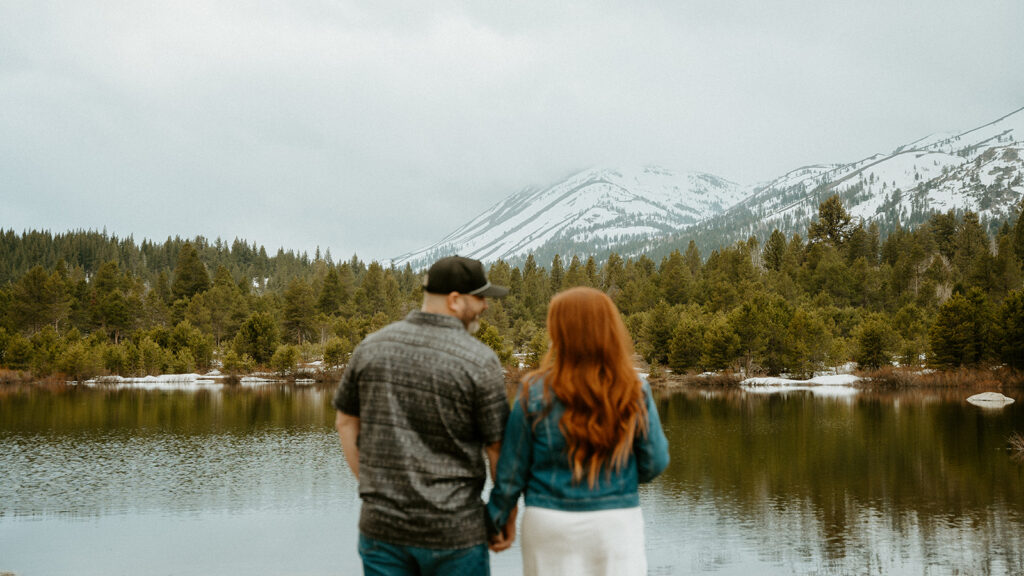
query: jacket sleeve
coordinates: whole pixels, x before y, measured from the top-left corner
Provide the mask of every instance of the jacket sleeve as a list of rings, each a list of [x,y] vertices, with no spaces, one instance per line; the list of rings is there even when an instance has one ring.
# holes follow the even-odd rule
[[[648,425],[646,434],[638,434],[634,442],[634,449],[636,458],[639,483],[645,483],[650,482],[665,470],[669,462],[668,443],[664,433],[649,384],[644,380],[643,385],[643,393],[645,399]]]
[[[497,467],[497,473],[487,506],[489,529],[493,532],[501,529],[506,523],[510,513],[517,503],[526,486],[532,461],[532,429],[518,395],[513,403],[505,431]],[[522,388],[520,394],[528,394],[528,389]]]

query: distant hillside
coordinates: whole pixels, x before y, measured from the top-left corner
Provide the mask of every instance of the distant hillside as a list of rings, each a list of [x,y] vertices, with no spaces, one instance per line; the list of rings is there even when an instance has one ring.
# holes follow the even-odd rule
[[[673,249],[683,248],[693,238],[703,252],[754,236],[763,240],[776,228],[788,235],[805,232],[809,222],[817,217],[818,205],[830,196],[838,195],[851,215],[866,222],[877,222],[883,235],[898,226],[914,227],[926,221],[932,213],[975,211],[991,233],[1003,222],[1014,217],[1024,194],[1024,112],[1023,108],[983,126],[959,133],[934,135],[898,147],[888,154],[879,154],[848,164],[806,166],[793,171],[756,190],[753,194],[724,211],[651,247],[655,254],[666,254]]]
[[[488,261],[499,259],[515,260],[531,253],[547,262],[556,253],[604,253],[630,246],[639,252],[651,239],[660,238],[714,216],[741,199],[751,191],[714,175],[697,173],[681,174],[661,167],[647,166],[636,168],[608,168],[587,170],[546,188],[529,188],[507,198],[433,245],[394,258],[396,265],[411,263],[414,267],[425,266],[438,257],[456,253]]]
[[[599,168],[586,171],[545,188],[530,188],[512,195],[431,246],[399,256],[393,262],[420,268],[440,256],[457,253],[491,261],[502,259],[516,263],[532,252],[538,262],[550,262],[554,254],[603,257],[612,251],[628,257],[645,253],[656,259],[695,240],[702,253],[754,236],[763,240],[776,228],[788,235],[804,232],[824,199],[837,194],[854,219],[877,223],[883,235],[898,226],[915,227],[934,213],[975,211],[990,231],[1015,214],[1024,192],[1024,107],[994,121],[966,131],[936,134],[854,162],[803,166],[762,185],[739,185],[725,178],[703,173],[682,174],[652,166],[633,169]]]

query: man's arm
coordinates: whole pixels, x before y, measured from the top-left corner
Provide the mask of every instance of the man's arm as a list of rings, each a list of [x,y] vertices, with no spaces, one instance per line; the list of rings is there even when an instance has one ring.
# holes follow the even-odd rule
[[[500,527],[501,531],[490,538],[489,547],[493,552],[500,552],[509,549],[515,540],[516,534],[516,527],[515,525],[518,507],[512,509],[509,518],[504,527]],[[488,459],[492,481],[496,481],[497,475],[497,464],[501,450],[502,442],[498,442],[485,446],[485,452]]]
[[[359,477],[359,452],[357,442],[360,429],[360,418],[337,411],[335,424],[346,461],[357,481]],[[496,462],[496,456],[493,461]]]
[[[492,482],[497,478],[497,464],[501,451],[502,442],[501,441],[485,446],[485,451],[489,464],[489,469]]]

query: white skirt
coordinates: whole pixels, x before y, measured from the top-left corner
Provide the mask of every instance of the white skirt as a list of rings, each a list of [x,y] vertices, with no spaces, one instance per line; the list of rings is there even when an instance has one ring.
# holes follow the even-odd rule
[[[521,527],[521,545],[524,576],[645,576],[647,571],[643,530],[644,524],[640,507],[580,512],[555,510],[537,507],[525,507]]]

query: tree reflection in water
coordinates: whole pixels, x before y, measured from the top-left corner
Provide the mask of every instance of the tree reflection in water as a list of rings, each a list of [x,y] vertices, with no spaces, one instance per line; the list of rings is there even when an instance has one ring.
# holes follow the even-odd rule
[[[1024,427],[1024,413],[1018,403],[1000,411],[985,411],[963,401],[970,394],[956,391],[905,391],[897,393],[863,393],[839,398],[815,397],[810,390],[763,395],[734,391],[686,391],[661,398],[659,405],[672,451],[672,460],[664,481],[653,487],[648,497],[656,504],[671,502],[700,509],[706,502],[714,503],[706,518],[697,513],[693,521],[733,526],[734,531],[724,530],[722,536],[741,540],[727,543],[737,547],[718,564],[744,565],[743,550],[769,563],[844,573],[887,573],[910,566],[910,574],[930,565],[970,573],[1024,573],[1024,468],[1007,450],[1007,438]],[[669,519],[649,525],[652,532],[672,531],[677,523]]]
[[[1014,458],[1007,439],[1024,431],[1024,396],[1018,391],[1003,391],[1019,401],[999,411],[985,411],[963,401],[970,393],[955,391],[860,392],[846,397],[820,397],[809,391],[770,394],[724,391],[685,390],[660,398],[658,404],[673,459],[664,476],[642,490],[651,573],[778,574],[1024,574],[1024,464]],[[342,539],[352,543],[340,557],[347,570],[359,567],[355,548],[356,487],[342,460],[333,429],[332,389],[274,385],[261,388],[228,387],[196,391],[0,386],[0,557],[36,559],[39,574],[61,561],[50,546],[32,543],[36,529],[89,547],[113,540],[132,541],[141,525],[163,537],[197,546],[215,536],[228,540],[192,562],[224,562],[229,549],[240,574],[276,573],[271,562],[283,552],[272,551],[263,535],[233,538],[224,529],[240,531],[265,521],[296,526],[301,537],[287,553],[308,562],[303,574],[338,573],[338,557],[322,552]],[[496,576],[521,572],[517,550],[493,557]],[[135,563],[153,562],[147,547],[125,551]],[[118,569],[90,556],[98,574]],[[67,519],[94,517],[98,530]],[[172,554],[160,562],[178,561]]]

